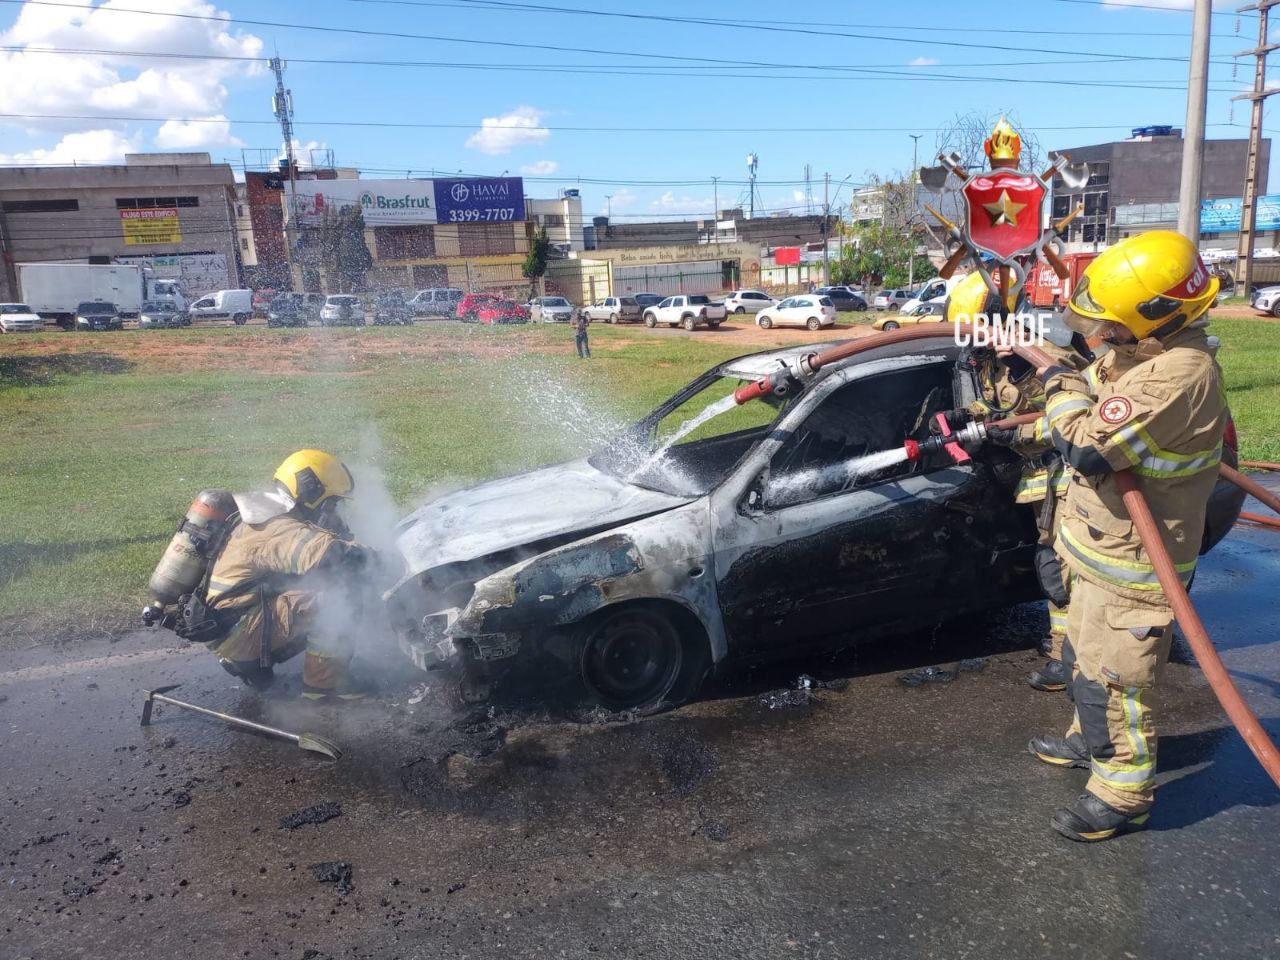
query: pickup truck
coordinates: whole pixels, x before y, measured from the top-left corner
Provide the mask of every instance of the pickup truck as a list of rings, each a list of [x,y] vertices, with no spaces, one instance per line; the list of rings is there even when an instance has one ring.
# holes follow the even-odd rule
[[[614,323],[637,321],[641,320],[641,307],[633,297],[624,296],[622,297],[608,297],[585,306],[580,311],[580,315],[590,321]]]
[[[667,323],[670,327],[682,326],[687,330],[692,331],[700,324],[704,324],[710,329],[716,329],[727,316],[727,310],[722,302],[712,302],[707,295],[680,295],[666,298],[655,306],[648,307],[643,314],[643,319],[646,326],[652,328],[659,323]]]

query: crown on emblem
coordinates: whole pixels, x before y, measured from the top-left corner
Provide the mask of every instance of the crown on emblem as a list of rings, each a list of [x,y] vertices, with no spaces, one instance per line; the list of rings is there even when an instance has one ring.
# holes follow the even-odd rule
[[[1018,133],[1002,116],[993,128],[990,135],[984,142],[984,152],[991,161],[1012,161],[1016,163],[1019,159],[1021,151],[1021,139]]]

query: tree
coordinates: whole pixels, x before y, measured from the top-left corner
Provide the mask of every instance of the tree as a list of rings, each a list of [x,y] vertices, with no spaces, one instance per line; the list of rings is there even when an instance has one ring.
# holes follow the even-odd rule
[[[869,174],[868,185],[878,200],[878,218],[839,224],[844,239],[843,256],[832,265],[833,282],[844,284],[882,284],[894,287],[906,286],[909,276],[916,280],[927,279],[937,273],[929,259],[916,253],[923,234],[919,216],[914,204],[912,185],[908,177],[884,179]],[[911,264],[914,256],[914,271]]]
[[[540,227],[532,238],[522,269],[522,275],[531,281],[531,286],[546,274],[550,244],[545,227]]]
[[[1015,113],[1007,110],[985,111],[975,109],[955,116],[949,123],[939,128],[936,140],[936,155],[958,154],[960,164],[971,173],[986,169],[990,167],[982,145],[1002,116],[1020,135],[1022,146],[1020,165],[1022,169],[1040,171],[1042,152],[1038,138],[1033,131],[1021,125]]]
[[[361,209],[353,206],[344,208],[337,212],[327,211],[320,227],[320,247],[326,271],[338,281],[339,292],[352,292],[364,288],[366,275],[373,265],[373,259],[364,238],[365,226]]]

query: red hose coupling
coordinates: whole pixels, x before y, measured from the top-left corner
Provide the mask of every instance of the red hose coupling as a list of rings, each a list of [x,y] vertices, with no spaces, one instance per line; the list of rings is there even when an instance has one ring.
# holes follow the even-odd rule
[[[920,444],[913,440],[907,439],[904,444],[904,448],[908,461],[914,462],[919,460],[921,456]]]
[[[766,378],[745,385],[737,389],[734,394],[735,401],[739,406],[753,400],[766,396],[772,392],[772,383]]]

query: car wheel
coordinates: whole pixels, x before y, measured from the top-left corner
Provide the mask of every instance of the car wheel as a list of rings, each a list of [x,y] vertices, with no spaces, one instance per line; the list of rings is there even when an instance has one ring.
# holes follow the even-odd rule
[[[767,330],[771,328],[773,324],[772,319],[767,316],[757,316],[757,322],[758,326]]]
[[[720,321],[708,321],[708,329],[713,331],[719,329],[720,325]]]
[[[1272,306],[1271,311],[1271,316],[1280,318],[1280,299]]]
[[[741,314],[745,313],[745,308],[740,305],[735,308],[734,313],[737,314]]]
[[[883,324],[882,329],[885,331],[897,330],[900,326],[900,324],[894,321],[888,321]]]
[[[650,313],[646,313],[644,316],[644,322],[647,328],[652,328],[656,327],[656,318],[654,314]]]
[[[611,709],[657,710],[670,697],[686,668],[684,644],[676,625],[659,610],[649,606],[626,606],[590,621],[580,633],[581,654],[579,659],[581,678],[591,699]]]
[[[615,325],[619,323],[619,318],[618,314],[614,313],[609,316],[608,321],[611,324],[615,324]]]
[[[892,312],[898,312],[900,305],[895,303],[889,305],[889,310]]]
[[[820,329],[821,324],[818,318],[812,317],[805,322],[807,327],[811,332]]]
[[[685,330],[691,332],[695,330],[697,323],[695,318],[691,316],[688,316],[682,319],[682,325]]]
[[[250,317],[246,314],[238,314],[233,317],[234,324],[239,325],[245,325]]]

